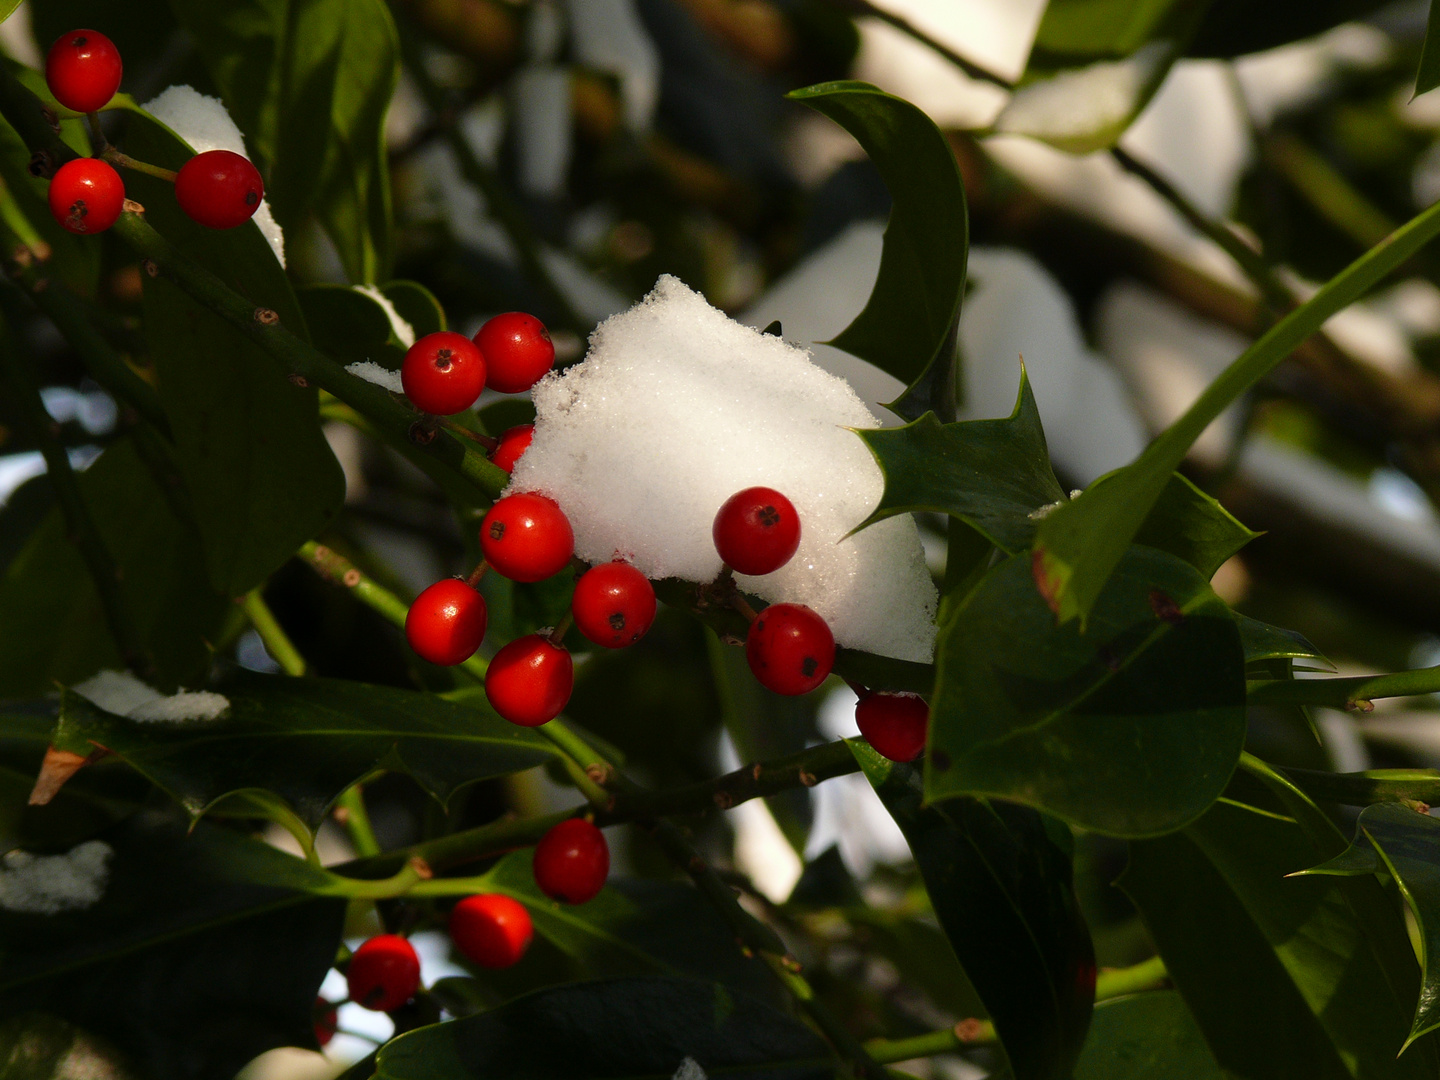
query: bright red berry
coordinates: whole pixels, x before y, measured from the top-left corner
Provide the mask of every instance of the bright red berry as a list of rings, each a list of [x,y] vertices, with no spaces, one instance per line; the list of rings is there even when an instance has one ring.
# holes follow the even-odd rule
[[[514,640],[499,650],[489,664],[485,679],[485,691],[490,704],[500,716],[520,726],[532,727],[544,724],[558,715],[569,701],[574,681],[573,662],[568,651],[539,634],[531,634]]]
[[[352,955],[346,974],[351,1001],[373,1011],[390,1011],[404,1004],[415,994],[420,982],[420,963],[415,950],[405,938],[390,933],[368,939]]]
[[[73,159],[61,166],[50,182],[48,197],[51,214],[64,229],[77,234],[98,233],[111,227],[118,219],[122,211],[125,197],[123,182],[114,168],[104,161],[92,158]]]
[[[508,429],[499,436],[499,444],[491,455],[491,462],[508,473],[512,472],[515,464],[528,448],[533,438],[534,424],[523,424]]]
[[[482,522],[479,536],[484,557],[497,572],[517,582],[536,582],[551,577],[566,566],[573,554],[574,538],[568,518],[553,500],[535,493],[518,493],[503,497],[494,504]]]
[[[792,503],[778,491],[764,487],[751,487],[732,495],[717,512],[712,529],[714,545],[725,563],[738,573],[751,576],[771,573],[787,563],[797,550],[800,539],[800,519]]]
[[[449,921],[449,933],[456,946],[464,956],[481,967],[492,969],[508,968],[518,962],[530,945],[533,935],[532,921],[526,907],[510,897],[500,894],[479,894],[463,898],[452,910]]]
[[[491,388],[504,393],[520,393],[530,389],[553,365],[555,352],[551,337],[543,322],[531,315],[520,312],[510,312],[493,317],[484,324],[474,337],[489,366]]]
[[[433,664],[449,666],[462,663],[478,649],[485,635],[487,624],[487,609],[483,596],[465,582],[454,578],[437,582],[426,588],[409,607],[405,623],[405,633],[410,646],[419,656]]]
[[[834,638],[826,622],[807,606],[790,603],[776,603],[761,611],[749,628],[746,644],[746,657],[752,671],[761,684],[780,694],[795,695],[806,693],[818,687],[832,670],[835,653]]]
[[[94,112],[104,107],[117,92],[122,76],[123,66],[119,51],[109,38],[95,30],[79,29],[63,35],[55,41],[48,53],[45,71],[47,85],[59,103],[69,109],[84,113]]]
[[[401,365],[401,380],[406,395],[422,411],[437,415],[452,415],[471,408],[486,386],[487,368],[483,356],[469,339],[458,333],[443,331],[421,337],[407,351]]]
[[[251,162],[243,156],[228,150],[218,149],[196,154],[180,168],[175,181],[175,195],[180,207],[191,219],[208,228],[220,230],[235,228],[250,220],[256,212],[264,196],[264,185],[259,172]]]
[[[569,818],[552,827],[536,846],[533,862],[534,877],[540,890],[553,899],[580,905],[595,897],[605,884],[609,869],[609,851],[604,835],[595,825],[581,818]]]
[[[635,643],[648,631],[656,616],[656,600],[653,587],[647,578],[633,567],[623,562],[616,561],[595,566],[584,574],[576,584],[572,602],[572,611],[576,626],[587,639],[605,648],[621,648]]]
[[[324,997],[317,996],[315,1003],[315,1010],[314,1031],[316,1042],[322,1047],[326,1046],[333,1038],[337,1030],[338,1024],[338,1010]]]
[[[922,697],[911,693],[876,692],[861,697],[856,707],[856,720],[862,735],[877,752],[892,761],[901,762],[913,761],[925,748],[930,709]]]

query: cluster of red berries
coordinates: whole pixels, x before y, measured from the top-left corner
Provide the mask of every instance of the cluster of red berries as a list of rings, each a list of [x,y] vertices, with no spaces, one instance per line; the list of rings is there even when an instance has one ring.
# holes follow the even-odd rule
[[[604,835],[591,821],[572,817],[552,827],[536,846],[532,863],[536,884],[545,895],[558,902],[581,905],[598,895],[608,877],[610,858]],[[488,893],[464,897],[451,911],[447,930],[460,953],[480,967],[495,969],[509,968],[521,959],[533,939],[533,923],[525,906],[506,894]],[[370,1010],[391,1011],[408,1002],[420,988],[420,961],[413,946],[402,935],[384,934],[367,939],[351,956],[346,972],[350,1000]],[[336,1029],[336,1003],[318,999],[315,1028],[317,1040],[325,1046]]]
[[[242,155],[225,150],[212,150],[193,156],[174,177],[177,202],[188,217],[209,228],[229,230],[252,218],[265,194],[259,171]],[[61,105],[77,112],[93,114],[105,106],[117,92],[123,71],[121,56],[113,41],[97,31],[81,28],[60,36],[48,52],[45,71],[48,88]],[[124,184],[115,168],[101,158],[79,158],[63,164],[52,177],[48,195],[49,207],[56,221],[68,231],[81,234],[105,231],[118,220],[125,203]]]
[[[528,313],[508,312],[489,319],[471,339],[452,331],[435,332],[418,339],[407,351],[401,366],[402,385],[411,402],[426,413],[444,416],[462,412],[472,407],[487,386],[503,393],[520,393],[528,390],[553,366],[555,353],[551,337],[543,322]],[[506,453],[510,467],[528,445],[528,437],[521,445],[514,446]]]

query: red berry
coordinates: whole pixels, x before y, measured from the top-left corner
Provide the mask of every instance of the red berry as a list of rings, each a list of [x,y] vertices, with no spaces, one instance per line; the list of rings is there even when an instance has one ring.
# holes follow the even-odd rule
[[[856,720],[862,735],[877,752],[892,761],[901,762],[913,761],[924,750],[928,727],[929,709],[923,698],[913,693],[876,692],[862,697],[856,705]]]
[[[485,680],[485,691],[490,704],[500,716],[520,726],[532,727],[544,724],[559,714],[568,702],[573,688],[573,662],[568,651],[539,634],[531,634],[514,640],[499,650],[489,664]]]
[[[534,424],[526,424],[509,428],[499,436],[499,444],[491,455],[491,462],[508,473],[512,472],[515,464],[528,448],[533,438]]]
[[[604,886],[609,870],[608,846],[602,832],[590,822],[580,818],[569,818],[552,827],[538,843],[534,852],[533,867],[536,882],[541,891],[553,899],[580,905],[594,898]]]
[[[87,113],[97,111],[107,104],[118,90],[123,68],[120,52],[109,38],[95,30],[79,29],[63,35],[55,41],[48,53],[45,70],[46,80],[50,90],[60,104],[77,112]]]
[[[228,150],[217,149],[198,154],[188,160],[180,169],[175,180],[175,196],[182,210],[193,220],[206,227],[219,230],[235,228],[250,220],[256,212],[264,196],[264,185],[259,172],[251,162],[243,156]]]
[[[762,610],[749,628],[746,644],[746,657],[752,671],[761,684],[780,694],[795,695],[806,693],[818,687],[832,670],[835,653],[833,634],[823,619],[807,606],[789,603],[776,603]]]
[[[493,317],[484,324],[474,337],[490,368],[490,386],[501,393],[520,393],[530,389],[553,365],[555,352],[549,332],[543,323],[532,315],[520,312],[510,312]]]
[[[314,1032],[317,1043],[322,1047],[326,1046],[333,1038],[338,1026],[338,1010],[324,997],[317,996],[315,1003],[315,1009]]]
[[[574,538],[568,518],[553,500],[535,493],[518,493],[503,497],[494,504],[482,522],[479,536],[484,557],[494,569],[504,576],[518,582],[535,582],[551,577],[566,566],[573,554]]]
[[[584,574],[576,584],[572,602],[575,624],[584,636],[596,644],[606,648],[621,648],[635,643],[648,631],[656,616],[656,600],[653,587],[647,578],[631,565],[618,561],[595,566]]]
[[[90,158],[73,159],[61,166],[51,181],[48,194],[49,206],[53,217],[66,230],[78,234],[97,233],[110,228],[118,219],[122,211],[125,197],[123,182],[117,172],[106,161]]]
[[[405,634],[411,647],[419,656],[433,664],[450,666],[462,663],[478,649],[485,635],[487,623],[487,610],[483,596],[465,582],[454,578],[437,582],[426,588],[410,606],[405,623]]]
[[[781,493],[767,487],[751,487],[732,495],[717,512],[712,529],[714,545],[725,563],[738,573],[751,576],[768,574],[783,566],[796,552],[800,539],[800,519],[792,503]]]
[[[449,921],[449,933],[456,946],[465,957],[482,967],[498,970],[512,966],[523,956],[533,937],[532,921],[526,908],[515,900],[502,894],[479,894],[464,898],[453,908]]]
[[[348,967],[347,978],[350,997],[354,1002],[374,1011],[390,1011],[404,1004],[415,994],[420,982],[420,963],[415,950],[405,938],[390,933],[369,938],[354,952]]]
[[[486,386],[487,366],[481,353],[468,338],[458,333],[442,331],[421,337],[407,351],[401,365],[402,385],[407,396],[422,411],[438,415],[450,415],[470,409]]]

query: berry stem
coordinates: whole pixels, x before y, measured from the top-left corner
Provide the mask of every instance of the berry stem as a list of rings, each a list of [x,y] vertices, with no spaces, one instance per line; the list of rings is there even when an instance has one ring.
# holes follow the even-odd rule
[[[473,588],[477,588],[489,568],[489,563],[483,559],[480,562],[465,579],[466,584]]]
[[[551,644],[561,648],[564,637],[573,623],[573,613],[567,610],[556,626],[552,630],[548,638]]]
[[[306,674],[305,660],[288,637],[263,598],[261,586],[246,594],[243,601],[243,609],[269,654],[288,675],[299,677]]]
[[[440,425],[447,430],[477,443],[485,448],[489,454],[499,447],[499,440],[471,429],[446,417],[440,419]]]
[[[382,850],[376,838],[363,797],[362,787],[357,784],[346,789],[338,798],[334,816],[344,827],[358,855],[363,858],[379,855]]]
[[[118,167],[122,167],[161,179],[173,183],[177,176],[176,172],[132,158],[112,146],[106,146],[97,156]]]
[[[103,131],[98,113],[91,110],[86,116],[92,139],[92,156],[104,156],[109,147],[108,141]]]

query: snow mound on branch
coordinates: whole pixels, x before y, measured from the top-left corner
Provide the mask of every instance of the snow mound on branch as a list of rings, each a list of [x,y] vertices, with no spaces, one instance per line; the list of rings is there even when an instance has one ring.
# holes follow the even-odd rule
[[[228,150],[250,159],[242,135],[220,99],[202,94],[187,85],[175,85],[168,88],[142,107],[183,139],[197,154],[216,149]],[[263,199],[253,218],[283,268],[285,263],[283,231],[275,221],[267,201]]]
[[[509,491],[540,491],[556,499],[573,524],[577,556],[592,563],[623,556],[649,577],[711,581],[722,568],[710,535],[715,512],[730,495],[748,486],[767,485],[789,496],[803,522],[800,548],[789,564],[769,576],[736,576],[741,588],[766,600],[805,603],[827,620],[839,644],[904,659],[928,662],[933,652],[936,597],[914,521],[905,515],[885,520],[846,539],[846,534],[867,517],[882,497],[883,476],[863,442],[849,429],[881,426],[847,382],[815,366],[808,350],[730,320],[676,278],[666,275],[640,304],[603,322],[592,335],[586,360],[542,380],[533,391],[537,414],[534,441],[515,469]]]
[[[129,673],[111,670],[104,670],[72,688],[73,691],[105,711],[142,722],[176,723],[214,720],[223,714],[231,703],[225,696],[207,691],[180,691],[173,695],[164,695]]]
[[[346,371],[360,378],[396,393],[403,393],[403,384],[400,372],[391,370],[369,360],[353,362],[345,366]]]
[[[102,897],[109,875],[109,864],[114,853],[110,845],[98,840],[90,840],[75,847],[63,855],[39,856],[20,850],[10,851],[0,862],[0,909],[22,913],[50,915],[65,911],[88,908]]]

